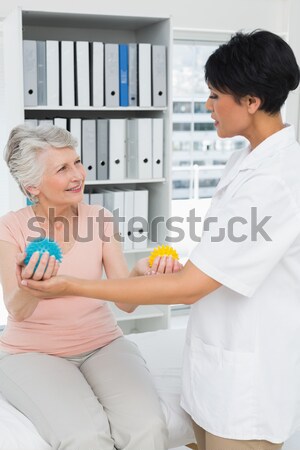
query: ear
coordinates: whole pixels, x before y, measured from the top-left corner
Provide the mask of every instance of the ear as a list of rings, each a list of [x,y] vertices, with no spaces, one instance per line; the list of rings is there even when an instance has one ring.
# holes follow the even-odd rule
[[[26,186],[25,188],[28,193],[32,195],[37,196],[39,195],[40,191],[37,187],[31,186]]]
[[[261,99],[257,97],[248,95],[247,97],[246,95],[246,102],[249,114],[253,114],[260,108],[261,104]]]

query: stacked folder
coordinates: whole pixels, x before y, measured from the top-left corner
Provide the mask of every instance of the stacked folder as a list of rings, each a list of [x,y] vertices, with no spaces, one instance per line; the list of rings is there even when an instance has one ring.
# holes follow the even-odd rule
[[[112,108],[125,107],[165,107],[167,103],[167,69],[166,46],[147,43],[113,43],[91,42],[85,41],[23,40],[24,98],[25,107],[44,106],[55,107],[62,106],[71,108],[75,106],[86,108],[91,106],[100,108],[104,106]]]
[[[77,150],[87,171],[87,180],[91,181],[98,180],[108,180],[117,181],[131,179],[145,180],[150,179],[158,179],[163,177],[164,122],[162,118],[109,119],[87,119],[73,118],[69,119],[56,117],[58,118],[40,120],[26,119],[25,123],[32,126],[43,125],[55,125],[69,130],[77,140],[78,144]]]
[[[141,249],[146,249],[148,245],[148,235],[149,231],[148,216],[148,191],[144,189],[138,190],[132,190],[128,189],[124,190],[112,189],[110,190],[105,190],[100,193],[94,193],[86,194],[85,201],[86,203],[101,205],[113,213],[114,217],[115,230],[119,234],[124,250]]]

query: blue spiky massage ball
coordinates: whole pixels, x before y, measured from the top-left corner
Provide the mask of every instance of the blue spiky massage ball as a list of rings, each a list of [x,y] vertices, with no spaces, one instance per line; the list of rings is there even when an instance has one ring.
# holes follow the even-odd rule
[[[54,241],[47,238],[38,238],[33,241],[29,243],[25,249],[26,255],[24,262],[27,265],[33,253],[38,251],[40,254],[40,256],[36,266],[39,264],[42,254],[47,251],[50,255],[51,256],[55,256],[56,260],[60,262],[62,261],[62,252],[60,246]]]

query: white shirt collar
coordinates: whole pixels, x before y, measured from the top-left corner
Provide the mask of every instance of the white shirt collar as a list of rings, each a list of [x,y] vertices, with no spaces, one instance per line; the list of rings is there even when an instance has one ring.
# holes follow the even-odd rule
[[[284,128],[270,136],[258,145],[255,149],[251,150],[250,146],[249,146],[247,155],[244,159],[240,166],[240,170],[246,169],[253,168],[257,167],[261,161],[276,154],[279,148],[284,148],[294,143],[296,139],[295,134],[294,125],[285,124]]]

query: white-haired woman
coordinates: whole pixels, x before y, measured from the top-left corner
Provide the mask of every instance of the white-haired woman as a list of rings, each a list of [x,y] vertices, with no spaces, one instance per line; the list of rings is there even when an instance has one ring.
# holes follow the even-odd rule
[[[60,297],[50,299],[36,298],[19,289],[15,272],[16,258],[23,251],[31,238],[48,236],[59,243],[64,254],[60,269],[54,257],[44,254],[35,268],[40,254],[34,252],[27,266],[22,268],[22,277],[45,281],[60,272],[92,280],[100,279],[103,267],[108,278],[127,278],[129,274],[119,242],[114,236],[111,214],[100,206],[85,205],[82,201],[86,174],[76,150],[76,142],[68,131],[55,127],[36,127],[18,126],[12,130],[7,144],[5,158],[10,171],[24,194],[33,201],[33,205],[7,214],[0,219],[0,273],[8,319],[7,325],[0,339],[0,390],[12,404],[30,419],[43,437],[56,450],[111,450],[115,449],[138,450],[162,450],[166,448],[167,434],[163,414],[146,365],[135,345],[124,338],[107,304],[80,296]],[[129,275],[135,276],[145,273],[146,261],[140,261]],[[163,272],[180,270],[178,264],[162,262],[159,270]],[[134,311],[133,306],[118,303],[119,307],[128,312]]]

